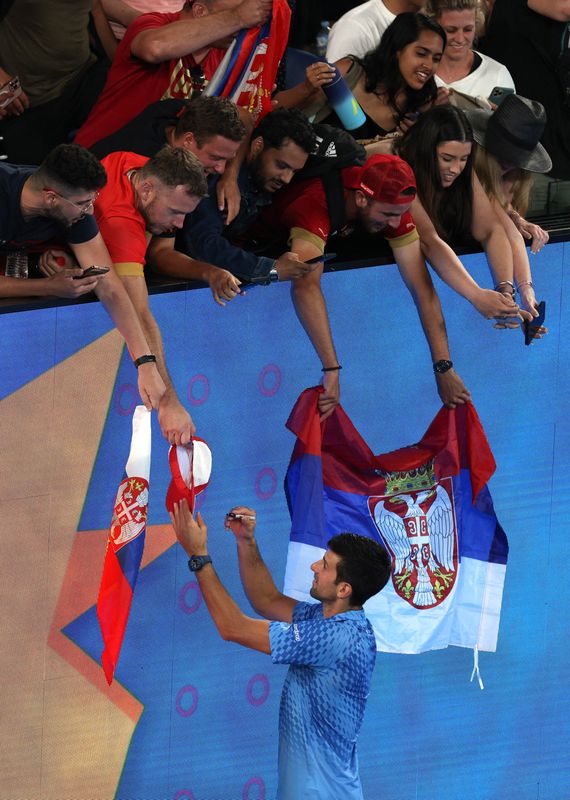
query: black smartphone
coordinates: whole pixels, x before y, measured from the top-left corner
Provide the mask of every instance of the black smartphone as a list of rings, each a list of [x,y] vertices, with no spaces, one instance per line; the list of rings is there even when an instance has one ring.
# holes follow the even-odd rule
[[[105,266],[99,267],[95,266],[91,266],[86,268],[81,275],[73,276],[75,280],[76,279],[80,279],[88,277],[103,275],[109,272],[110,268]]]
[[[537,309],[538,311],[538,317],[533,318],[530,322],[525,321],[523,328],[525,339],[525,345],[530,345],[537,334],[540,328],[544,324],[545,318],[545,301],[541,301],[538,305]]]
[[[325,263],[336,258],[337,253],[325,253],[325,254],[317,256],[313,258],[307,260],[303,263],[310,264],[316,264],[321,262]]]
[[[488,98],[489,102],[493,103],[494,105],[499,106],[504,99],[510,94],[514,94],[515,90],[513,88],[496,86],[492,91]]]

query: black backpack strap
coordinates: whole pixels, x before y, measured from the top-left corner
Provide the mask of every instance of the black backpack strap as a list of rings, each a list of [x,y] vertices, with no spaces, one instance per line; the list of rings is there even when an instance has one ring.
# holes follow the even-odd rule
[[[341,171],[336,169],[320,177],[324,188],[330,222],[330,236],[337,235],[346,222],[346,216],[345,195]]]

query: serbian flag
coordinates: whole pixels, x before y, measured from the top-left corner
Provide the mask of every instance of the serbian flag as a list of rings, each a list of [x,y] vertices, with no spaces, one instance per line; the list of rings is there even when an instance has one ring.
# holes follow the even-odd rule
[[[102,663],[107,681],[111,685],[118,660],[127,623],[144,547],[147,517],[148,495],[151,449],[151,413],[143,406],[137,406],[133,415],[131,447],[125,470],[125,476],[120,485],[116,497],[109,535],[97,605],[97,614],[104,644]]]
[[[297,401],[286,426],[298,437],[285,480],[292,525],[285,578],[284,592],[297,599],[310,601],[311,563],[320,559],[329,539],[339,532],[354,532],[381,542],[392,558],[392,576],[386,587],[366,603],[365,611],[374,628],[378,651],[415,654],[454,645],[495,652],[508,550],[507,537],[497,520],[486,484],[495,469],[495,462],[474,406],[470,403],[451,410],[442,407],[419,443],[381,455],[375,455],[358,432],[340,405],[322,426],[316,404],[321,388],[306,389]]]
[[[208,84],[205,95],[229,97],[237,105],[245,109],[259,119],[272,110],[271,95],[276,78],[278,67],[287,45],[291,15],[291,10],[286,0],[273,0],[272,14],[269,20],[262,26],[240,31]]]

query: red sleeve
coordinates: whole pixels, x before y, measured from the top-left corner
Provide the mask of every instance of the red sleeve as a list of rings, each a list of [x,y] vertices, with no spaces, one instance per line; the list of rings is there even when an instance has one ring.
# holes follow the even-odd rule
[[[388,228],[383,232],[383,236],[389,241],[392,246],[404,245],[419,238],[416,229],[415,222],[409,210],[402,215],[399,225],[397,229]]]
[[[99,228],[114,264],[125,263],[136,263],[144,266],[147,244],[143,221],[123,216],[99,218]]]
[[[137,35],[145,30],[164,27],[165,25],[179,20],[179,14],[171,14],[167,15],[163,13],[151,13],[143,14],[134,20],[127,28],[124,38],[119,46],[124,57],[132,56],[131,51],[131,44],[133,40]],[[173,18],[165,22],[165,16],[170,16]],[[128,55],[123,51],[128,50]]]
[[[289,234],[293,229],[302,230],[326,242],[330,232],[330,220],[324,191],[321,180],[316,179],[291,185],[278,192],[273,200],[269,217],[272,225],[280,229],[286,229]]]

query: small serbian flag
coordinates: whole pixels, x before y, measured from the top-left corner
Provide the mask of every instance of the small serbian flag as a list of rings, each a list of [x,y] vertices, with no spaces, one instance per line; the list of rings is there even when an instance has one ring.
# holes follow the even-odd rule
[[[244,108],[258,119],[272,110],[271,94],[274,86],[280,61],[286,49],[289,33],[291,10],[287,0],[274,0],[271,18],[264,25],[240,31],[204,92],[209,95],[228,97],[238,106]]]
[[[148,493],[151,452],[151,413],[143,406],[137,406],[133,415],[131,447],[125,470],[126,475],[119,487],[114,506],[97,605],[97,612],[103,640],[102,664],[108,684],[112,683],[122,644],[143,552],[147,519]]]
[[[470,403],[451,410],[442,407],[419,443],[376,456],[360,435],[340,405],[321,426],[317,404],[319,387],[301,393],[286,425],[298,437],[286,478],[286,491],[292,523],[284,587],[285,593],[299,600],[310,600],[311,563],[320,559],[330,537],[344,531],[357,533],[382,543],[392,559],[392,577],[385,589],[366,602],[365,611],[373,626],[379,652],[418,653],[454,645],[489,651],[496,649],[508,548],[507,538],[496,517],[487,483],[495,469],[495,462],[474,406]]]

